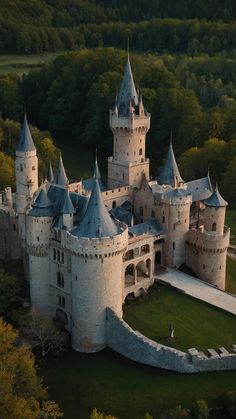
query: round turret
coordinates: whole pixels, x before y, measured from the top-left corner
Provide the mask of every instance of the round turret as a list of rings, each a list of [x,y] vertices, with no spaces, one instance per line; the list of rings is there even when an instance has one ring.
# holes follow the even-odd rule
[[[205,230],[212,232],[214,234],[218,234],[222,235],[224,232],[225,217],[226,207],[228,204],[222,197],[219,192],[217,186],[215,190],[209,198],[204,201],[206,208],[205,206],[204,215],[204,226]]]
[[[39,309],[44,313],[51,315],[51,293],[49,281],[50,274],[49,271],[49,248],[51,233],[51,227],[54,213],[52,204],[47,196],[44,185],[40,190],[32,206],[32,208],[28,213],[26,218],[27,244],[27,249],[29,256],[29,268],[30,286],[31,304]]]
[[[95,352],[102,349],[106,346],[106,308],[111,307],[119,317],[122,317],[123,288],[122,275],[122,259],[128,243],[128,236],[127,227],[115,222],[112,220],[103,203],[99,186],[98,180],[95,180],[93,189],[89,203],[85,214],[78,227],[70,233],[67,233],[67,242],[66,247],[71,253],[72,294],[73,296],[72,319],[72,345],[74,349],[84,352]]]

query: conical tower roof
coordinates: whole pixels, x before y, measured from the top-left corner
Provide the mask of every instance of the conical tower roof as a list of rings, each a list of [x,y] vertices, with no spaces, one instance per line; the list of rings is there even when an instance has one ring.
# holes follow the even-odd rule
[[[65,186],[64,187],[68,185],[68,180],[65,169],[63,163],[61,153],[60,156],[57,171],[54,177],[54,183],[61,186]]]
[[[96,179],[101,180],[101,175],[100,170],[98,165],[97,156],[97,151],[96,149],[96,153],[95,164],[94,173],[93,177]]]
[[[165,184],[174,187],[179,183],[183,181],[180,175],[179,171],[174,154],[172,144],[170,141],[170,145],[166,160],[165,161],[164,165],[158,178],[158,183],[161,184]]]
[[[117,224],[113,221],[108,212],[103,201],[100,188],[98,179],[94,178],[93,188],[89,202],[85,213],[78,227],[74,230],[73,234],[79,237],[99,238],[100,237],[109,237],[117,235],[119,232],[119,228]]]
[[[119,115],[124,116],[128,116],[130,112],[130,105],[132,104],[133,107],[136,107],[138,104],[138,97],[136,89],[134,82],[130,63],[129,56],[128,56],[125,68],[124,73],[123,79],[121,85],[117,99],[117,106]]]
[[[29,127],[26,116],[25,114],[24,120],[22,125],[18,142],[17,141],[16,151],[24,153],[25,152],[36,151],[36,149],[30,132]]]
[[[209,198],[204,201],[204,202],[206,206],[217,207],[224,207],[228,205],[227,200],[226,202],[220,194],[217,185],[215,189],[215,190]]]
[[[50,161],[48,169],[47,178],[48,182],[52,183],[54,179],[54,175],[51,163],[51,161]]]
[[[49,198],[48,197],[44,186],[42,186],[35,200],[32,204],[32,208],[29,212],[29,215],[37,217],[52,216],[53,216],[53,205]]]
[[[70,198],[69,191],[67,190],[65,195],[65,199],[61,210],[60,212],[64,214],[71,214],[75,212],[75,210],[72,203]]]

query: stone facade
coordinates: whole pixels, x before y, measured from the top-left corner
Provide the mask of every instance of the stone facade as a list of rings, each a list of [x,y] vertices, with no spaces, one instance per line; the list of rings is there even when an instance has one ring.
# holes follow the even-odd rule
[[[113,347],[113,341],[122,324],[123,339],[131,339],[130,354],[133,346],[133,360],[135,356],[135,346],[139,354],[148,348],[148,356],[156,360],[150,364],[187,372],[195,371],[195,367],[187,354],[155,344],[135,333],[122,323],[122,304],[131,296],[138,296],[149,288],[162,265],[177,268],[185,263],[202,279],[224,289],[226,254],[229,238],[229,231],[224,225],[226,203],[218,192],[213,192],[208,177],[188,183],[184,182],[180,176],[171,145],[159,180],[149,181],[149,162],[145,154],[145,138],[150,125],[150,115],[143,106],[141,94],[136,91],[128,58],[120,91],[114,107],[110,112],[110,124],[113,134],[113,156],[108,158],[108,176],[107,187],[101,178],[96,160],[94,178],[69,184],[61,157],[55,175],[51,171],[50,178],[38,188],[38,164],[36,150],[25,118],[16,152],[16,193],[12,194],[9,188],[0,194],[0,233],[1,237],[0,258],[19,258],[26,254],[28,260],[29,280],[32,305],[61,322],[71,332],[73,349],[85,352],[97,352],[108,344]],[[107,307],[112,310],[114,329],[107,322]],[[118,335],[117,348],[121,345]]]

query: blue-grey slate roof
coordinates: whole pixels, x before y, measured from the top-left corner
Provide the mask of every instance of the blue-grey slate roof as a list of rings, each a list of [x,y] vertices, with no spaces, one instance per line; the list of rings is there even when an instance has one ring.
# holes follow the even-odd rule
[[[210,197],[212,193],[212,188],[209,176],[206,176],[206,177],[191,181],[186,183],[187,187],[187,190],[191,193],[193,202],[202,201]]]
[[[158,219],[154,218],[152,218],[141,224],[137,224],[133,226],[128,229],[129,234],[133,236],[137,236],[147,234],[151,235],[158,236],[165,234],[165,230],[163,226],[161,224]]]
[[[30,217],[31,216],[38,217],[42,217],[53,216],[54,214],[53,204],[48,197],[44,186],[43,185],[35,199],[35,200],[32,204],[32,208],[29,212]]]
[[[52,183],[54,178],[54,175],[51,163],[51,162],[50,160],[48,171],[47,178],[48,182]]]
[[[68,191],[67,189],[65,196],[64,202],[61,209],[61,213],[66,214],[73,214],[75,212],[75,208],[74,208]]]
[[[128,116],[130,112],[130,105],[131,103],[134,108],[138,105],[138,97],[133,78],[130,62],[129,57],[128,57],[124,72],[123,80],[122,81],[118,95],[116,105],[118,109],[118,114],[122,116]]]
[[[206,206],[219,207],[224,207],[228,205],[228,204],[223,198],[220,194],[218,190],[218,188],[217,186],[215,190],[209,198],[204,201],[204,202]]]
[[[115,206],[117,207],[113,208],[109,211],[113,218],[114,218],[124,223],[129,226],[131,225],[132,215],[130,211],[125,209],[124,207],[120,206]]]
[[[106,208],[102,198],[98,180],[94,178],[94,184],[90,199],[85,213],[83,217],[78,226],[74,229],[72,234],[79,237],[99,238],[100,237],[109,237],[114,236],[118,234],[120,229],[118,225],[111,217]]]
[[[18,142],[17,141],[16,151],[23,152],[35,151],[36,149],[30,132],[26,116],[25,114],[24,120],[22,125]]]
[[[183,181],[180,175],[179,171],[174,154],[172,144],[170,144],[169,150],[163,167],[159,176],[157,179],[159,184],[170,185],[174,187],[176,185],[176,181],[178,183],[183,182]]]
[[[58,167],[55,175],[53,181],[54,183],[65,187],[66,186],[69,184],[65,169],[63,163],[61,155],[60,156],[58,164]]]

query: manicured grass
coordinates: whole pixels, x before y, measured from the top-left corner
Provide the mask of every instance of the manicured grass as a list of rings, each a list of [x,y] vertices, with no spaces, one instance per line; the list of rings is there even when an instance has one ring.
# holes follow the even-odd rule
[[[120,419],[144,419],[144,415],[148,410],[156,419],[159,412],[167,409],[178,404],[189,406],[196,400],[203,398],[210,401],[212,405],[219,403],[213,400],[227,390],[236,390],[236,371],[217,372],[193,374],[180,374],[149,367],[129,361],[110,350],[106,350],[99,353],[87,355],[71,351],[55,358],[48,359],[40,362],[40,374],[44,379],[44,384],[48,386],[50,397],[57,401],[63,409],[65,414],[65,419],[88,419],[92,408],[96,406],[99,410],[116,415]]]
[[[147,300],[135,302],[125,307],[124,314],[124,319],[135,331],[136,329],[150,338],[163,344],[172,346],[185,351],[190,348],[195,347],[199,350],[206,350],[209,348],[217,349],[222,346],[230,348],[232,344],[236,344],[236,317],[219,309],[210,306],[203,302],[192,298],[169,287],[160,286],[159,291],[154,291]],[[175,338],[170,344],[168,336],[170,324],[174,325],[175,333]]]
[[[236,210],[231,209],[227,209],[226,212],[226,222],[225,220],[226,225],[230,227],[231,231],[230,243],[234,245],[236,245]]]
[[[231,293],[236,294],[236,260],[233,259],[228,256],[227,258],[226,275],[226,290]]]
[[[63,52],[57,52],[55,53],[44,53],[28,55],[0,55],[0,74],[19,74],[17,75],[27,74],[31,69],[35,68],[35,66],[39,67],[46,63],[51,62],[55,58]]]

